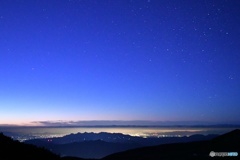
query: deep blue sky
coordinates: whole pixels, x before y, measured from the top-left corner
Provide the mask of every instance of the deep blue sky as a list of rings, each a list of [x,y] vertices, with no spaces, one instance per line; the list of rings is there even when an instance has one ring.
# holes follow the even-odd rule
[[[240,122],[240,4],[240,0],[86,0],[0,0],[0,124],[23,124],[35,121],[50,121],[61,120],[65,121],[92,120],[128,120],[173,121],[207,121],[219,123],[225,123]]]

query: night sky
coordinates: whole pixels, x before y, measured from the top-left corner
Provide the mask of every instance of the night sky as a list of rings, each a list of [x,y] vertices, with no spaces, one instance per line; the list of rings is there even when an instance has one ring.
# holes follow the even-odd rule
[[[240,0],[235,0],[0,0],[0,124],[29,124],[34,121],[50,121],[115,120],[129,121],[133,120],[152,121],[176,121],[226,123],[236,123],[240,121]]]

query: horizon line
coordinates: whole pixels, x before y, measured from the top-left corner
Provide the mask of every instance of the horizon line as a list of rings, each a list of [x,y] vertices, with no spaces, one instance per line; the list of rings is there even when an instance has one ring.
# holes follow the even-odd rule
[[[45,121],[34,121],[27,123],[19,123],[14,124],[14,123],[10,124],[8,123],[0,124],[0,127],[175,127],[180,127],[189,126],[187,127],[196,126],[194,127],[201,126],[227,126],[225,127],[232,126],[240,126],[240,122],[234,121],[236,122],[221,122],[201,121],[166,121],[136,120],[82,120],[76,121],[56,120],[47,120]]]

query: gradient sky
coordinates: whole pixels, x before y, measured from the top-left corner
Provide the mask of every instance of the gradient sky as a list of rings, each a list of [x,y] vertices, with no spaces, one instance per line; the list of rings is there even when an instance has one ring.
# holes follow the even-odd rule
[[[240,0],[0,0],[0,124],[27,124],[33,121],[53,121],[110,120],[177,121],[187,121],[234,122],[240,122],[240,4]]]

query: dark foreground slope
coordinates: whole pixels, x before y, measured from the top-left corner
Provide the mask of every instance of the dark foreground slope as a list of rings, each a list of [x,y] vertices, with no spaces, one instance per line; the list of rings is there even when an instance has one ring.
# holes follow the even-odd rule
[[[60,158],[56,155],[45,149],[36,147],[32,145],[23,144],[17,141],[13,141],[11,138],[7,137],[2,134],[0,134],[0,149],[1,147],[0,154],[0,159],[3,160],[24,159],[22,160],[40,160],[44,159],[55,160],[59,160]]]
[[[61,158],[57,155],[45,149],[37,147],[33,145],[21,143],[19,141],[15,141],[10,138],[5,136],[1,133],[0,134],[0,160],[61,160],[64,158]],[[82,159],[74,158],[67,158],[67,157],[63,159],[66,160],[80,160]]]
[[[239,155],[236,157],[210,157],[209,154],[211,151],[218,152],[236,152],[240,153],[240,130],[235,130],[233,131],[228,133],[220,136],[211,140],[205,141],[194,142],[184,143],[166,144],[157,146],[150,147],[146,147],[113,154],[102,159],[105,160],[193,160],[218,159],[228,159],[232,160],[236,159],[240,159]]]

